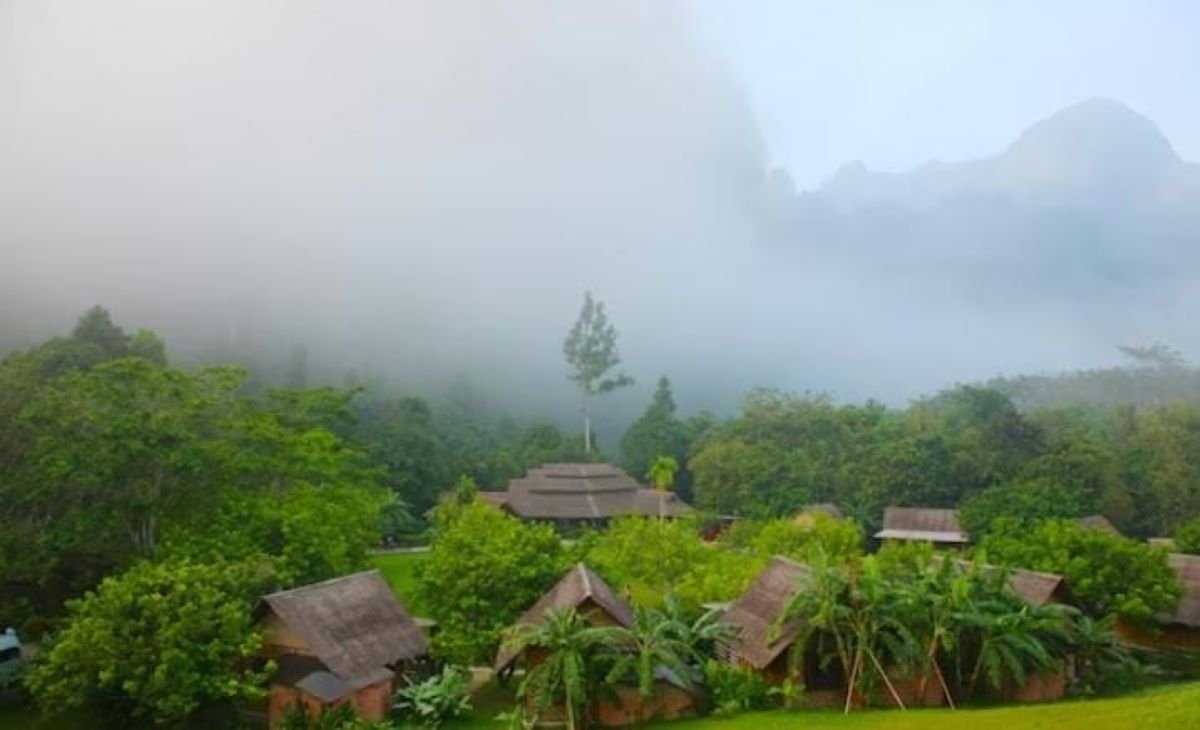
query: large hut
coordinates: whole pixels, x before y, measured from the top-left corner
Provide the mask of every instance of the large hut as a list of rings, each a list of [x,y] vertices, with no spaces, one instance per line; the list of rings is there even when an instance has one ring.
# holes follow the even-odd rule
[[[1156,616],[1158,625],[1153,631],[1125,622],[1118,622],[1117,633],[1128,642],[1152,648],[1171,648],[1200,649],[1200,555],[1173,553],[1167,556],[1168,563],[1175,573],[1182,593],[1180,600],[1174,611]]]
[[[480,497],[522,519],[552,522],[562,527],[571,527],[603,525],[614,517],[633,515],[672,518],[692,513],[693,509],[672,492],[644,487],[620,469],[610,464],[550,464],[530,469],[524,478],[511,480],[505,492],[480,492]]]
[[[350,704],[366,720],[385,720],[390,708],[397,666],[429,654],[426,635],[400,603],[377,570],[371,570],[264,596],[257,615],[263,633],[264,657],[274,660],[278,668],[270,685],[268,719],[273,728],[291,707],[314,715],[327,708]]]
[[[966,545],[969,541],[968,537],[959,526],[957,510],[947,509],[907,507],[886,507],[884,515],[883,528],[873,536],[877,541],[903,541],[930,542],[936,547],[956,548]]]
[[[516,625],[540,625],[554,611],[573,609],[590,625],[633,628],[636,619],[632,607],[601,578],[580,562],[517,620]],[[590,710],[593,719],[601,726],[622,727],[653,719],[673,719],[694,713],[696,700],[686,683],[665,668],[659,667],[655,672],[656,679],[653,695],[644,703],[638,695],[636,687],[619,685],[614,688],[615,697],[594,702]],[[536,648],[522,649],[506,643],[501,646],[495,661],[495,670],[501,677],[510,674],[523,664],[526,672],[544,658]],[[554,708],[541,714],[538,722],[548,725],[562,723],[563,715],[560,709]]]

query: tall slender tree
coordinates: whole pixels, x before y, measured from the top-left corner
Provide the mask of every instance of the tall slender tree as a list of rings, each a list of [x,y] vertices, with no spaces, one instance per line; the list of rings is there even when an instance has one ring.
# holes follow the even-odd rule
[[[586,292],[583,306],[563,345],[563,352],[569,367],[568,379],[576,385],[579,391],[584,425],[584,451],[590,454],[592,443],[590,415],[591,398],[633,384],[634,380],[623,372],[608,376],[621,362],[617,348],[617,330],[608,320],[603,303],[593,299],[591,292]]]

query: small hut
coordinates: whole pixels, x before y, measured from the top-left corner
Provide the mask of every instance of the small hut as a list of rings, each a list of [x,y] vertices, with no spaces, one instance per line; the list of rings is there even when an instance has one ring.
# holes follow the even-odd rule
[[[887,507],[884,514],[883,529],[875,534],[874,538],[879,541],[907,541],[930,542],[936,547],[956,548],[966,545],[969,541],[968,537],[959,526],[957,510],[949,509],[898,507]]]
[[[746,591],[724,611],[720,621],[731,628],[732,639],[720,643],[717,648],[719,657],[724,661],[759,673],[771,684],[781,684],[790,677],[805,684],[804,700],[810,706],[831,706],[839,704],[845,696],[845,678],[840,668],[832,664],[822,668],[815,636],[810,636],[808,645],[792,651],[797,640],[804,632],[804,624],[799,618],[780,623],[781,618],[788,604],[812,577],[811,568],[784,557],[775,557]]]
[[[515,625],[537,625],[543,623],[551,612],[573,609],[590,625],[633,628],[636,617],[631,606],[616,594],[606,582],[580,562],[518,619]],[[590,709],[593,719],[601,726],[625,726],[652,719],[673,719],[694,713],[696,698],[684,682],[662,666],[655,669],[655,685],[653,695],[643,703],[634,686],[618,686],[614,688],[615,698],[609,701],[596,701]],[[496,658],[495,669],[498,675],[510,674],[521,660],[528,669],[542,659],[536,649],[523,650],[502,644]],[[554,724],[562,720],[561,710],[544,713],[540,720],[543,724]]]
[[[552,522],[562,528],[603,525],[615,517],[634,515],[669,518],[690,514],[695,510],[672,492],[644,487],[619,468],[608,464],[550,464],[530,469],[524,478],[511,480],[505,492],[479,492],[480,498],[524,520]]]
[[[1174,611],[1157,616],[1158,631],[1150,631],[1123,621],[1117,624],[1117,633],[1128,642],[1151,648],[1167,648],[1200,649],[1200,556],[1177,553],[1172,553],[1167,556],[1169,566],[1174,570],[1183,594]]]
[[[400,603],[377,570],[371,570],[264,596],[257,615],[263,633],[264,657],[275,660],[277,669],[270,686],[268,717],[271,728],[276,726],[286,711],[293,707],[314,715],[327,708],[350,704],[365,719],[376,721],[385,719],[390,709],[396,666],[428,655],[428,644],[425,634]]]

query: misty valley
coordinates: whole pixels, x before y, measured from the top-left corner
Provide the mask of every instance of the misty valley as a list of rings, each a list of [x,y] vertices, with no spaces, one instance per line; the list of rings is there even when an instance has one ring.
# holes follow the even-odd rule
[[[911,730],[915,728],[1200,728],[1200,284],[1199,6],[1186,0],[1100,5],[1088,2],[651,1],[265,0],[0,0],[0,730],[358,730],[592,728]]]

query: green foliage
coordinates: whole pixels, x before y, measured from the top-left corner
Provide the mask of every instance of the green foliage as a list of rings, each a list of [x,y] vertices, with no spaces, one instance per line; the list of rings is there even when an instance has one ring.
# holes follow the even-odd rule
[[[1200,517],[1191,519],[1187,522],[1182,524],[1176,531],[1174,535],[1175,550],[1181,553],[1194,554],[1200,554]]]
[[[781,555],[803,562],[808,562],[821,555],[834,560],[843,560],[861,554],[865,539],[862,529],[854,522],[835,518],[820,512],[806,512],[791,520],[773,520],[762,523],[757,532],[750,540],[748,546],[754,553],[765,558]]]
[[[961,507],[959,517],[960,525],[969,535],[978,536],[984,535],[998,519],[1005,518],[1028,526],[1047,519],[1075,518],[1095,513],[1095,504],[1089,500],[1088,495],[1045,478],[1031,480],[1008,483],[986,489],[966,499]]]
[[[768,709],[776,706],[776,699],[771,687],[760,673],[712,659],[703,664],[704,680],[712,699],[713,711],[719,715],[729,715],[751,711]]]
[[[60,611],[63,600],[95,586],[100,578],[139,559],[179,555],[201,560],[236,559],[255,554],[275,556],[284,582],[319,579],[362,566],[366,548],[378,541],[380,512],[385,502],[375,467],[331,431],[346,416],[353,393],[331,389],[246,393],[246,373],[233,368],[211,368],[194,372],[166,366],[160,341],[148,332],[127,338],[100,309],[86,314],[74,335],[4,360],[0,370],[0,501],[9,506],[0,546],[5,571],[0,576],[0,620],[7,622]],[[66,351],[91,353],[85,357],[59,358]]]
[[[657,672],[660,668],[668,669],[688,687],[692,685],[693,674],[691,662],[696,656],[692,625],[682,619],[677,611],[668,612],[646,607],[638,607],[633,628],[615,627],[612,643],[616,649],[613,653],[611,666],[605,678],[607,684],[623,680],[632,680],[638,691],[639,705],[637,714],[639,722],[644,721],[644,703],[652,696]]]
[[[1082,615],[1075,618],[1070,627],[1070,640],[1075,669],[1075,678],[1082,694],[1091,694],[1124,687],[1136,676],[1140,668],[1128,645],[1117,637],[1114,632],[1116,617],[1111,615],[1100,619]]]
[[[1071,521],[1046,521],[1032,528],[1018,522],[1002,519],[993,524],[993,530],[980,541],[978,552],[984,559],[999,564],[1057,573],[1065,577],[1073,595],[1087,614],[1099,618],[1113,613],[1132,620],[1148,620],[1157,613],[1172,610],[1179,599],[1180,591],[1175,574],[1167,564],[1165,553],[1150,546],[1099,530],[1088,530]]]
[[[674,593],[692,606],[709,601],[731,600],[746,588],[766,562],[753,557],[735,556],[723,545],[706,546],[700,538],[695,521],[686,519],[670,520],[632,516],[613,520],[607,530],[595,535],[587,555],[587,562],[616,587],[628,593],[638,602],[660,606],[669,593]]]
[[[254,626],[251,609],[270,577],[262,565],[242,563],[205,565],[186,562],[139,563],[123,574],[105,579],[97,590],[69,604],[69,618],[30,673],[27,684],[43,710],[55,712],[77,708],[94,701],[116,702],[133,715],[164,722],[185,717],[207,702],[260,696],[266,673],[253,669],[261,640]]]
[[[383,484],[411,506],[417,514],[433,507],[442,492],[450,485],[453,475],[448,469],[449,465],[442,436],[435,427],[432,410],[423,400],[411,397],[391,398],[369,395],[356,400],[353,409],[355,420],[339,429],[346,437],[362,447],[373,463],[383,468]]]
[[[407,684],[395,692],[393,699],[393,712],[400,719],[408,723],[435,729],[448,720],[459,717],[472,709],[469,695],[470,683],[470,674],[467,670],[446,665],[441,672],[422,681]]]
[[[687,462],[690,452],[690,438],[686,424],[676,416],[676,406],[669,381],[664,375],[659,380],[651,401],[641,416],[630,425],[619,441],[623,467],[630,475],[646,475],[649,479],[652,468],[659,459],[666,457],[675,460],[676,470]],[[690,475],[685,471],[680,476],[679,491],[686,493],[690,491]],[[664,473],[661,467],[658,473]]]
[[[1023,684],[1029,672],[1044,672],[1055,668],[1070,642],[1068,629],[1073,609],[1053,604],[1039,607],[1025,606],[1009,589],[1003,571],[985,571],[936,556],[927,548],[894,548],[878,555],[840,564],[821,559],[812,562],[810,577],[789,603],[779,623],[797,617],[805,628],[799,646],[815,638],[823,649],[823,662],[835,662],[851,686],[867,697],[894,690],[882,667],[903,666],[925,681],[937,681],[948,697],[956,687],[959,699],[977,697],[986,686],[998,690],[1008,681]]]
[[[679,466],[677,460],[670,456],[658,456],[647,472],[645,476],[655,488],[663,491],[668,490],[673,486]]]
[[[447,657],[463,663],[489,661],[493,658],[503,630],[560,578],[569,565],[561,540],[551,526],[524,523],[484,503],[478,501],[465,505],[446,502],[437,508],[434,534],[428,559],[421,568],[419,597],[439,623],[439,631],[434,638],[435,647]]]
[[[350,703],[337,706],[324,708],[319,713],[311,714],[300,707],[289,708],[284,712],[279,725],[279,730],[396,730],[397,726],[389,721],[371,722],[360,717]]]

